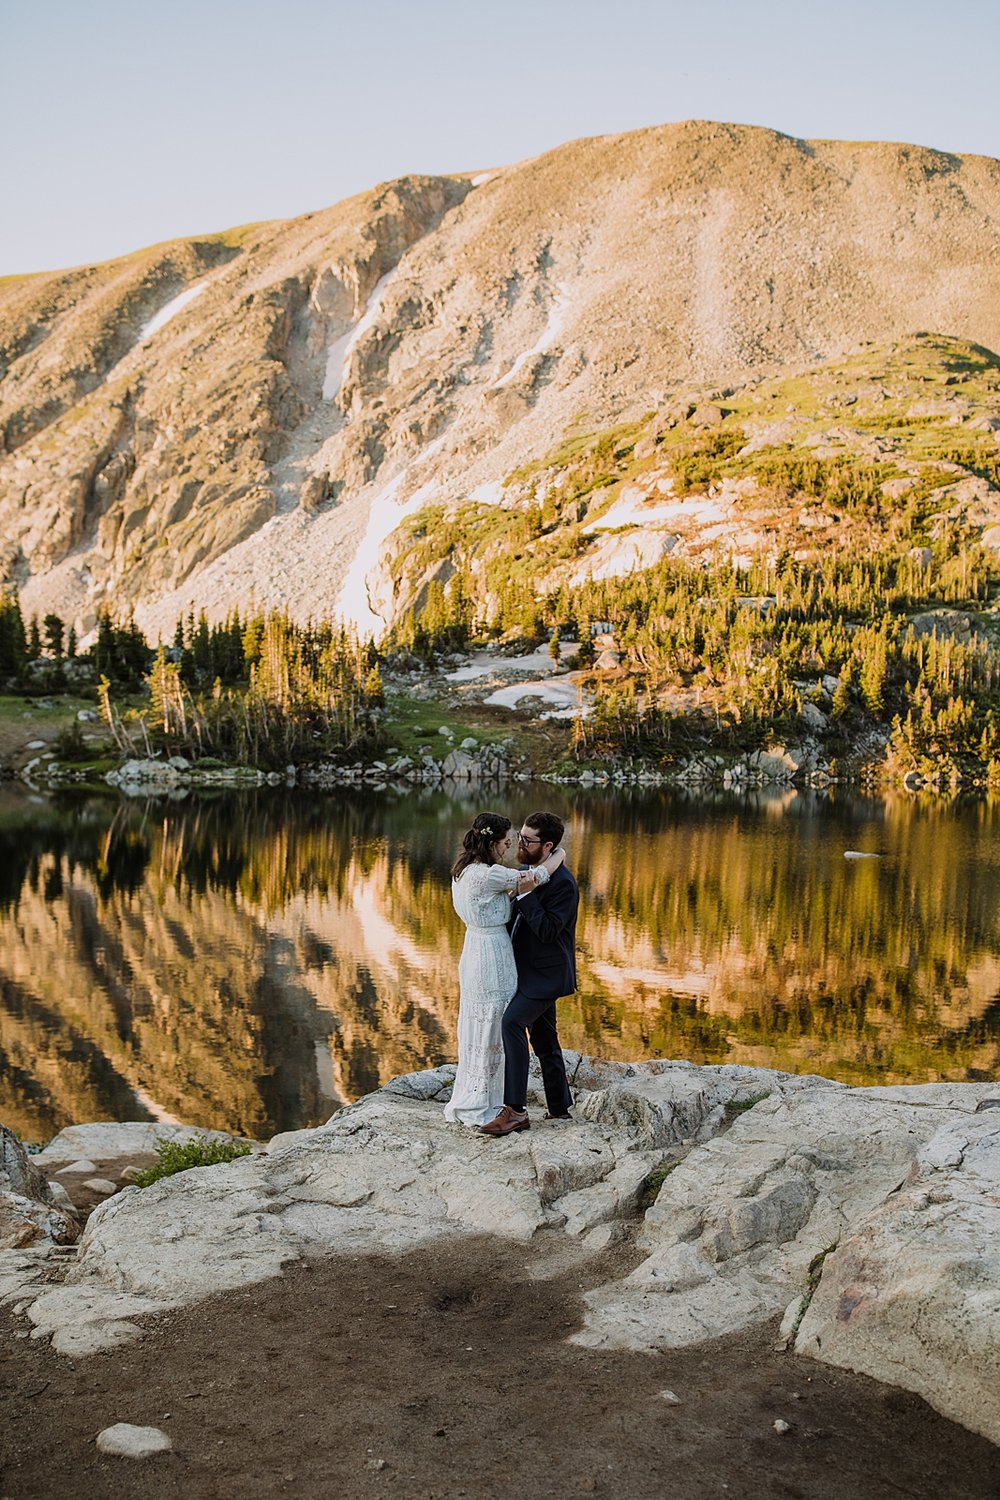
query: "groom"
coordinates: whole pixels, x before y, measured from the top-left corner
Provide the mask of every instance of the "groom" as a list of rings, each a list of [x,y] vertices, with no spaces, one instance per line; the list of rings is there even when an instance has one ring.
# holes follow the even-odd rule
[[[540,1062],[549,1119],[568,1119],[572,1100],[557,1030],[556,999],[576,990],[575,939],[579,894],[576,882],[564,862],[546,883],[516,900],[510,928],[519,985],[503,1016],[502,1031],[505,1060],[503,1108],[493,1121],[479,1129],[488,1136],[500,1136],[530,1128],[526,1106],[529,1061],[528,1040]],[[518,836],[518,859],[523,865],[538,865],[561,843],[565,825],[556,814],[540,811],[526,818]]]

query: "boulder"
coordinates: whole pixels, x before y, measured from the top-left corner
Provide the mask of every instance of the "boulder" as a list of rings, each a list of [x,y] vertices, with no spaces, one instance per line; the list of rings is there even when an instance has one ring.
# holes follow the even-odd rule
[[[665,1149],[695,1135],[721,1118],[725,1101],[732,1093],[715,1080],[699,1077],[700,1070],[692,1070],[687,1078],[677,1071],[660,1078],[621,1080],[587,1095],[576,1109],[579,1117],[597,1123],[636,1142],[641,1149]]]
[[[0,1124],[0,1191],[37,1199],[43,1202],[48,1201],[48,1183],[44,1172],[28,1154],[18,1138],[7,1127]]]
[[[786,1332],[798,1323],[794,1346],[797,1352],[914,1391],[946,1416],[1000,1444],[1000,1113],[991,1110],[947,1120],[920,1149],[904,1183],[848,1228],[823,1261],[816,1290],[793,1303],[786,1317]]]
[[[696,407],[688,419],[691,426],[698,428],[708,428],[717,426],[721,424],[726,413],[721,407],[706,402]]]
[[[910,621],[910,628],[917,637],[937,636],[962,640],[968,640],[972,633],[973,621],[970,615],[962,611],[949,608],[942,608],[913,616]]]
[[[805,702],[802,707],[800,716],[802,721],[811,732],[824,733],[829,727],[829,718],[817,705],[811,702]]]
[[[79,1236],[79,1226],[73,1214],[63,1206],[64,1196],[58,1201],[43,1171],[27,1154],[19,1139],[6,1127],[0,1124],[0,1250],[17,1250],[36,1243],[70,1244]]]
[[[800,768],[799,761],[783,747],[775,747],[769,751],[756,751],[747,757],[747,769],[754,775],[765,781],[782,782],[790,781]]]
[[[427,1100],[440,1097],[445,1091],[449,1091],[454,1080],[456,1069],[455,1065],[445,1065],[436,1069],[396,1076],[383,1086],[383,1093],[404,1098]]]
[[[773,1092],[737,1117],[731,1127],[691,1152],[670,1174],[646,1217],[639,1241],[648,1256],[626,1279],[589,1292],[586,1324],[576,1340],[589,1345],[654,1350],[697,1342],[762,1321],[787,1307],[791,1294],[806,1292],[812,1263],[842,1237],[847,1226],[865,1217],[901,1185],[921,1150],[945,1120],[969,1117],[987,1086],[968,1085],[932,1086],[917,1099],[900,1090],[854,1090],[813,1082],[786,1088],[781,1080]],[[638,1079],[627,1086],[646,1092],[649,1086]]]
[[[465,750],[458,748],[449,751],[441,764],[441,772],[444,777],[456,780],[470,780],[479,774],[480,769],[478,761]]]

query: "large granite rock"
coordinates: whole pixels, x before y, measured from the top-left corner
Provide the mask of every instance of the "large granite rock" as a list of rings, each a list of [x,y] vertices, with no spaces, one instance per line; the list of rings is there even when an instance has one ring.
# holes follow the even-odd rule
[[[276,1137],[269,1151],[220,1166],[186,1171],[144,1189],[128,1188],[93,1211],[66,1282],[37,1296],[27,1311],[38,1336],[52,1336],[55,1348],[79,1353],[136,1336],[135,1317],[278,1275],[285,1264],[304,1257],[342,1252],[401,1250],[455,1233],[488,1233],[523,1242],[545,1227],[563,1228],[575,1236],[634,1211],[641,1185],[659,1157],[638,1148],[632,1139],[601,1125],[543,1129],[498,1142],[445,1122],[440,1101],[421,1099],[422,1089],[409,1077],[339,1113],[325,1127]],[[447,1074],[430,1080],[435,1092],[446,1091]]]
[[[794,1348],[801,1353],[915,1391],[947,1416],[1000,1443],[1000,1111],[990,1109],[971,1117],[963,1115],[942,1125],[918,1154],[905,1183],[851,1227],[824,1261],[816,1290],[791,1304],[786,1317],[786,1332],[798,1325]]]
[[[983,1085],[934,1085],[922,1090],[888,1089],[858,1090],[796,1080],[798,1087],[779,1083],[768,1096],[737,1117],[729,1129],[688,1154],[669,1175],[646,1217],[638,1242],[648,1256],[626,1279],[589,1292],[587,1323],[576,1339],[584,1344],[652,1350],[693,1343],[763,1321],[784,1309],[795,1292],[807,1290],[812,1263],[899,1187],[922,1149],[943,1125],[968,1116],[990,1089]],[[640,1098],[656,1097],[658,1081],[633,1080],[628,1087]]]

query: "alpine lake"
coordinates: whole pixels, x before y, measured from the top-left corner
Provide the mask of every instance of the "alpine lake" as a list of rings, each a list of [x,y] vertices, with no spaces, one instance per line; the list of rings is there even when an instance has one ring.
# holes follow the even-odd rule
[[[13,784],[0,791],[0,1118],[29,1141],[44,1141],[69,1123],[103,1120],[174,1120],[261,1138],[314,1124],[395,1075],[455,1060],[461,925],[451,906],[448,872],[472,815],[488,807],[519,821],[541,805],[566,818],[568,859],[580,883],[579,991],[559,1003],[563,1046],[615,1059],[682,1058],[697,1063],[741,1062],[869,1085],[994,1078],[1000,1065],[1000,799],[943,801],[791,791],[691,796],[675,789],[607,790],[514,782],[498,791],[452,795],[416,788],[319,792],[281,789],[129,802],[113,794],[39,796]]]

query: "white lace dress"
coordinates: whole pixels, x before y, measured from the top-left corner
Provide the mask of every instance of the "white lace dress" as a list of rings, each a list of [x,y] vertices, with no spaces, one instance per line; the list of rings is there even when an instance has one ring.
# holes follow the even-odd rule
[[[470,864],[452,884],[453,906],[467,929],[459,965],[460,1005],[458,1025],[458,1066],[452,1096],[444,1111],[446,1119],[473,1127],[493,1121],[503,1104],[504,1060],[501,1027],[503,1014],[518,985],[511,940],[505,928],[510,914],[510,895],[517,889],[518,871],[502,865]]]

